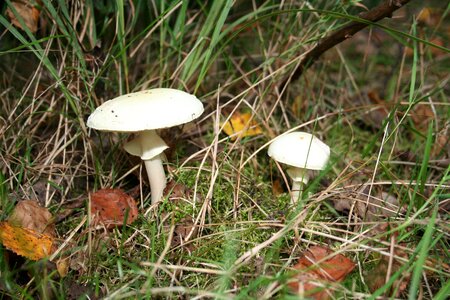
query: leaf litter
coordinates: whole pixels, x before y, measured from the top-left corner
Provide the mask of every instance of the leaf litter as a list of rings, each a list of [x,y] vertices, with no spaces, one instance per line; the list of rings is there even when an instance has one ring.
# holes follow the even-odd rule
[[[17,13],[23,20],[25,26],[33,33],[37,32],[38,22],[39,24],[40,11],[37,7],[37,5],[41,5],[41,0],[36,1],[24,0],[16,0],[11,2],[11,4]],[[7,16],[9,17],[13,25],[21,29],[24,29],[15,12],[9,6],[6,11]]]
[[[101,189],[96,192],[91,194],[91,213],[94,218],[94,224],[97,225],[102,224],[107,228],[111,228],[122,225],[123,225],[126,220],[126,224],[131,224],[138,218],[138,208],[134,199],[123,191],[119,189]]]
[[[46,235],[38,233],[33,230],[12,225],[8,222],[0,222],[0,240],[5,247],[19,255],[23,256],[32,260],[39,260],[48,256],[52,253],[53,239]]]
[[[227,135],[231,137],[231,140],[235,140],[238,138],[253,136],[262,134],[262,129],[254,119],[252,119],[253,115],[247,112],[245,113],[235,112],[226,124],[223,125],[223,130]]]
[[[293,293],[299,294],[299,296],[309,297],[318,300],[330,299],[333,293],[329,286],[334,283],[342,281],[356,266],[354,262],[341,254],[334,255],[332,250],[323,246],[312,246],[303,253],[303,255],[298,262],[293,268],[297,271],[288,284],[289,287]]]
[[[346,193],[344,196],[336,197],[332,200],[335,210],[342,212],[351,212],[363,219],[366,219],[372,221],[387,217],[394,217],[404,212],[404,208],[400,206],[397,197],[383,191],[377,191],[373,190],[372,192],[377,194],[373,196],[368,194],[370,187],[368,186],[364,186],[355,191]]]
[[[52,221],[52,215],[47,208],[41,207],[36,201],[30,200],[19,201],[7,221],[0,223],[0,240],[6,248],[20,255],[33,260],[39,260],[52,254],[54,250],[54,241],[56,234],[54,223]]]

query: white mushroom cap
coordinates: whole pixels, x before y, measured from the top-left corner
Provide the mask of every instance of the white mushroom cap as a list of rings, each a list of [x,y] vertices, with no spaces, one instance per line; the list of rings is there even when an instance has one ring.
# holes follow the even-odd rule
[[[313,170],[320,170],[324,169],[328,161],[330,154],[330,147],[311,134],[303,132],[293,132],[277,138],[271,143],[268,149],[268,155],[276,161],[293,167],[302,168]]]
[[[197,118],[203,113],[203,105],[195,96],[179,90],[164,88],[158,88],[124,95],[105,102],[94,111],[89,117],[87,121],[87,126],[91,128],[99,130],[123,132],[133,132],[171,127],[189,122]]]

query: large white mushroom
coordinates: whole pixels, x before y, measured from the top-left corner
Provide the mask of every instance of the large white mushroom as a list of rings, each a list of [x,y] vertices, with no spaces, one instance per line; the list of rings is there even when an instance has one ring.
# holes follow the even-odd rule
[[[192,121],[200,116],[204,111],[203,105],[195,96],[179,90],[164,88],[157,88],[134,93],[126,94],[105,102],[94,111],[89,117],[87,121],[87,126],[94,129],[107,131],[124,132],[135,132],[138,134],[136,138],[124,145],[124,149],[129,153],[133,155],[140,156],[145,165],[150,183],[152,203],[159,201],[163,195],[163,192],[166,185],[166,177],[162,163],[163,151],[168,148],[167,144],[157,134],[156,129],[160,129],[179,125]]]
[[[324,143],[316,137],[308,133],[302,132],[293,132],[280,136],[273,140],[268,149],[268,155],[278,162],[291,166],[287,171],[289,176],[293,182],[291,190],[291,199],[292,203],[296,203],[303,189],[303,185],[307,184],[309,178],[308,175],[308,170],[323,170],[327,164],[330,154],[330,148]]]

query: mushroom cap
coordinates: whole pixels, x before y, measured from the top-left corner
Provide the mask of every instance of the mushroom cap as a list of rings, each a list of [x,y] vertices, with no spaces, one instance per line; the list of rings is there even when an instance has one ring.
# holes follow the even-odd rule
[[[293,132],[276,138],[271,144],[268,149],[268,155],[276,161],[290,166],[314,170],[320,170],[324,169],[328,161],[330,154],[330,147],[311,134],[303,132]]]
[[[189,122],[200,116],[204,110],[203,105],[195,96],[179,90],[166,88],[157,88],[123,95],[105,102],[94,111],[89,117],[87,121],[87,126],[94,129],[107,131],[128,132],[133,132],[164,128],[175,126]]]

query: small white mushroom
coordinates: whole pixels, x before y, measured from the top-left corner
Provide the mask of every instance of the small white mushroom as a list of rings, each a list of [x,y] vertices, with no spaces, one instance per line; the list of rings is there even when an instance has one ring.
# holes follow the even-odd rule
[[[131,141],[125,144],[124,148],[128,153],[141,157],[145,164],[150,184],[152,195],[152,203],[155,203],[161,199],[163,195],[163,191],[166,185],[166,179],[164,169],[162,163],[163,151],[169,147],[166,144],[157,133],[155,129],[160,129],[175,126],[189,122],[199,117],[204,111],[203,105],[195,96],[179,90],[164,88],[159,88],[123,95],[108,101],[99,106],[89,117],[87,121],[87,126],[94,129],[107,131],[126,132],[134,132],[138,133],[137,137]]]
[[[330,147],[311,134],[303,132],[293,132],[281,136],[273,140],[268,149],[268,154],[270,157],[278,162],[291,166],[287,171],[289,176],[293,182],[291,190],[291,199],[292,203],[296,203],[300,196],[303,189],[303,185],[307,184],[308,180],[308,170],[323,170],[327,164],[330,154]]]

